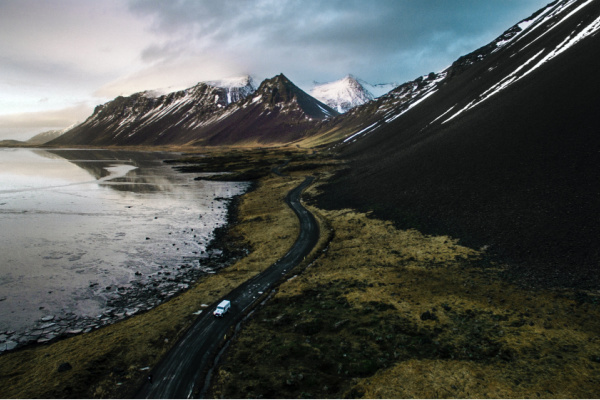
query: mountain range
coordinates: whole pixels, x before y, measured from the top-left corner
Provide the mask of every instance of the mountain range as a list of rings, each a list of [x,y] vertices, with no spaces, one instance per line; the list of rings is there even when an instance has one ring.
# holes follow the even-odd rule
[[[250,77],[227,81],[203,82],[189,89],[158,96],[150,92],[142,92],[126,97],[121,96],[103,105],[98,106],[87,120],[51,142],[51,145],[185,145],[263,145],[287,143],[302,139],[312,122],[338,115],[336,111],[305,93],[282,74],[263,81],[256,89]]]
[[[600,257],[600,167],[600,124],[597,117],[600,100],[599,56],[600,0],[557,0],[511,27],[492,42],[456,60],[444,71],[426,73],[383,94],[372,93],[367,85],[350,75],[336,82],[315,86],[308,95],[281,74],[262,82],[257,89],[250,78],[229,82],[201,83],[191,89],[159,96],[144,92],[116,99],[97,108],[89,119],[49,143],[53,145],[122,145],[269,146],[294,145],[332,151],[350,165],[329,183],[318,200],[323,207],[353,207],[393,221],[402,228],[417,228],[427,233],[446,233],[519,266],[513,273],[551,285],[597,286],[600,282],[596,272]]]

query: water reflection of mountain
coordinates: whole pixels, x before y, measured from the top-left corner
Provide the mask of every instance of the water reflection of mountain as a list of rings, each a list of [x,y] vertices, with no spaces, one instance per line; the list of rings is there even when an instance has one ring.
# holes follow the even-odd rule
[[[120,150],[78,149],[56,149],[43,151],[42,156],[50,158],[62,158],[90,173],[97,180],[108,177],[111,173],[106,167],[117,165],[131,165],[138,168],[128,172],[127,175],[103,182],[104,185],[114,190],[143,193],[162,191],[172,191],[176,184],[176,175],[172,174],[157,173],[156,168],[164,168],[162,161],[174,157],[174,153],[158,152],[144,152]]]

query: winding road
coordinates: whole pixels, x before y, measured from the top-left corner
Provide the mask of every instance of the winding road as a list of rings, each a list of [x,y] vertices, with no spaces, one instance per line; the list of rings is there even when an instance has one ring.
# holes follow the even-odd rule
[[[152,371],[153,382],[146,382],[137,394],[137,398],[190,398],[199,393],[212,366],[223,338],[232,327],[243,319],[249,309],[261,295],[269,290],[285,275],[308,255],[317,243],[319,238],[319,228],[314,216],[300,203],[300,194],[315,179],[309,176],[304,182],[289,192],[285,200],[300,220],[300,234],[287,254],[261,273],[238,287],[224,297],[232,302],[231,310],[222,318],[215,318],[212,314],[214,306],[199,316],[197,320],[184,336]]]

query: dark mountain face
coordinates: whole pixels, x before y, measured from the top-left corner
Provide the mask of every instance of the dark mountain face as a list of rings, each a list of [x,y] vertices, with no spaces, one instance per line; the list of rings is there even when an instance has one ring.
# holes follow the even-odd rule
[[[86,121],[50,143],[56,145],[194,145],[281,144],[303,138],[310,122],[338,115],[335,111],[311,97],[297,87],[284,76],[279,75],[262,83],[256,92],[249,81],[246,86],[230,87],[218,87],[203,83],[189,89],[154,98],[145,92],[126,97],[118,97],[112,101],[96,108],[92,116]]]
[[[514,267],[510,272],[539,284],[598,288],[600,281],[597,271],[600,264],[600,121],[597,117],[600,110],[600,58],[597,53],[600,46],[600,1],[557,1],[507,31],[495,41],[458,60],[447,70],[401,86],[375,104],[355,108],[353,120],[331,120],[340,130],[353,123],[355,135],[337,144],[342,156],[349,159],[351,167],[331,185],[321,199],[322,205],[355,207],[395,221],[402,228],[414,227],[429,233],[451,234],[469,245],[486,248]]]

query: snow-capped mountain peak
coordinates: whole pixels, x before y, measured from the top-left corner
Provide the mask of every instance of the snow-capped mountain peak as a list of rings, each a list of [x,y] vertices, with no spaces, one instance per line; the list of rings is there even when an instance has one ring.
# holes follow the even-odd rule
[[[375,98],[353,75],[349,75],[337,81],[318,85],[313,88],[310,93],[312,96],[341,113],[345,113],[350,109],[356,106],[361,105]]]

